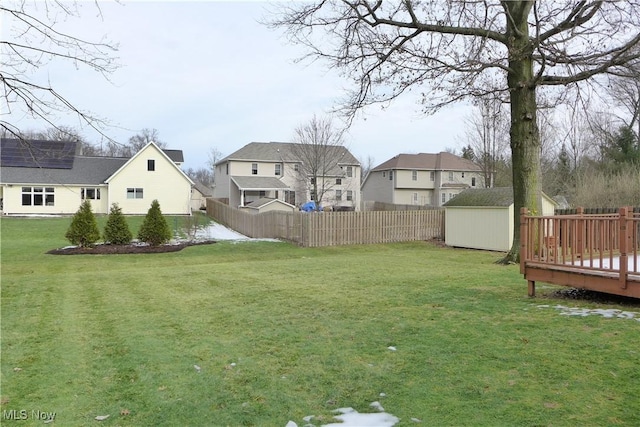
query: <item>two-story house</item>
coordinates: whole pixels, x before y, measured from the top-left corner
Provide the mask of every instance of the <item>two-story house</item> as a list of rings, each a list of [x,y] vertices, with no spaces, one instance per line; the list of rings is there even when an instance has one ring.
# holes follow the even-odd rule
[[[362,185],[362,196],[364,200],[398,204],[440,206],[467,188],[478,188],[483,187],[483,181],[481,169],[471,161],[447,152],[442,152],[435,154],[428,153],[412,154],[400,154],[373,168],[365,179]]]
[[[252,142],[219,161],[215,165],[214,198],[226,201],[230,206],[244,207],[255,201],[264,198],[277,199],[298,207],[311,200],[316,201],[320,206],[338,209],[359,209],[360,203],[359,185],[361,177],[360,162],[343,146],[326,147],[330,155],[316,157],[327,158],[326,163],[310,166],[311,161],[300,153],[307,149],[295,143],[270,142],[266,143]]]

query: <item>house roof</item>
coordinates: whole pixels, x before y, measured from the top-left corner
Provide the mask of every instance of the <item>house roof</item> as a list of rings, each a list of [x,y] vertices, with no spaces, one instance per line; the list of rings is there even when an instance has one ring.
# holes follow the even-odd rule
[[[81,185],[99,185],[104,184],[142,151],[142,149],[131,158],[118,157],[84,156],[75,156],[76,142],[67,142],[31,140],[27,143],[17,140],[3,138],[1,142],[2,162],[0,170],[0,183],[22,184]],[[192,182],[169,156],[168,151],[177,159],[182,157],[182,150],[159,150],[188,180]]]
[[[286,162],[295,162],[297,161],[291,149],[296,145],[294,143],[272,142],[251,142],[240,149],[229,155],[215,164],[225,163],[230,160],[257,161]],[[360,165],[359,161],[350,153],[348,149],[342,146],[334,146],[341,158],[339,164],[354,165]]]
[[[0,138],[0,164],[1,168],[10,167],[37,168],[64,169],[71,169],[73,164],[77,145],[76,141],[25,140],[5,138]]]
[[[175,163],[184,163],[184,157],[183,152],[182,150],[168,149],[162,149],[163,152]]]
[[[424,170],[441,170],[464,171],[478,171],[482,169],[471,161],[447,152],[441,152],[436,154],[429,153],[409,154],[399,154],[372,169],[372,171],[392,170],[399,169]]]
[[[198,181],[194,181],[194,188],[199,192],[205,197],[212,197],[213,193],[212,189],[203,184],[202,182]]]
[[[240,190],[271,190],[288,189],[289,187],[277,178],[273,177],[263,177],[231,176],[231,180],[235,183]]]
[[[76,156],[74,160],[72,167],[67,169],[36,167],[2,167],[0,171],[0,182],[4,183],[27,184],[41,184],[94,185],[104,184],[105,180],[110,177],[113,173],[126,163],[127,158],[98,157],[86,157]]]

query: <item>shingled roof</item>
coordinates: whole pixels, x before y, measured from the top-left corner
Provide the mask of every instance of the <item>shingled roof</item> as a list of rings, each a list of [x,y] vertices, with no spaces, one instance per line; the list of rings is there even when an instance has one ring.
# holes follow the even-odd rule
[[[447,202],[442,206],[449,207],[475,207],[479,206],[484,207],[507,207],[513,204],[513,187],[497,187],[493,188],[471,188],[463,191]]]
[[[482,169],[471,161],[447,152],[441,152],[436,154],[429,153],[409,154],[399,154],[372,169],[374,171],[406,169],[413,170],[434,170],[457,171],[478,171]]]
[[[293,143],[273,142],[252,142],[217,162],[216,164],[221,164],[231,160],[258,161],[276,162],[291,161],[296,161],[292,152]],[[351,154],[347,148],[340,146],[335,147],[341,157],[340,164],[359,165],[359,161]]]

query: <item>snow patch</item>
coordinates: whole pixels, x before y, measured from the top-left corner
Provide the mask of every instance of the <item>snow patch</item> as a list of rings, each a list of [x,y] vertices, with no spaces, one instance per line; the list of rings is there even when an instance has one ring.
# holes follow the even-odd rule
[[[385,412],[377,413],[360,413],[350,407],[346,408],[340,408],[334,411],[341,414],[334,417],[337,420],[342,422],[338,423],[334,423],[323,425],[323,427],[359,427],[363,426],[374,427],[391,427],[400,421],[399,418]]]
[[[537,308],[553,308],[560,311],[560,315],[585,317],[592,315],[599,315],[605,318],[613,318],[630,319],[640,321],[640,313],[637,312],[625,311],[617,309],[594,309],[575,307],[569,307],[561,305],[557,305],[552,307],[549,305],[538,305]]]

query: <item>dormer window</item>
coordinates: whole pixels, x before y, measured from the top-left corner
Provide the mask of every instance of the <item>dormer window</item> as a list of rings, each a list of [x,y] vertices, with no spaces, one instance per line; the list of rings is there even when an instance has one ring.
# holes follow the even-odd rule
[[[147,164],[147,170],[150,171],[155,171],[155,160],[151,159],[148,159]]]

